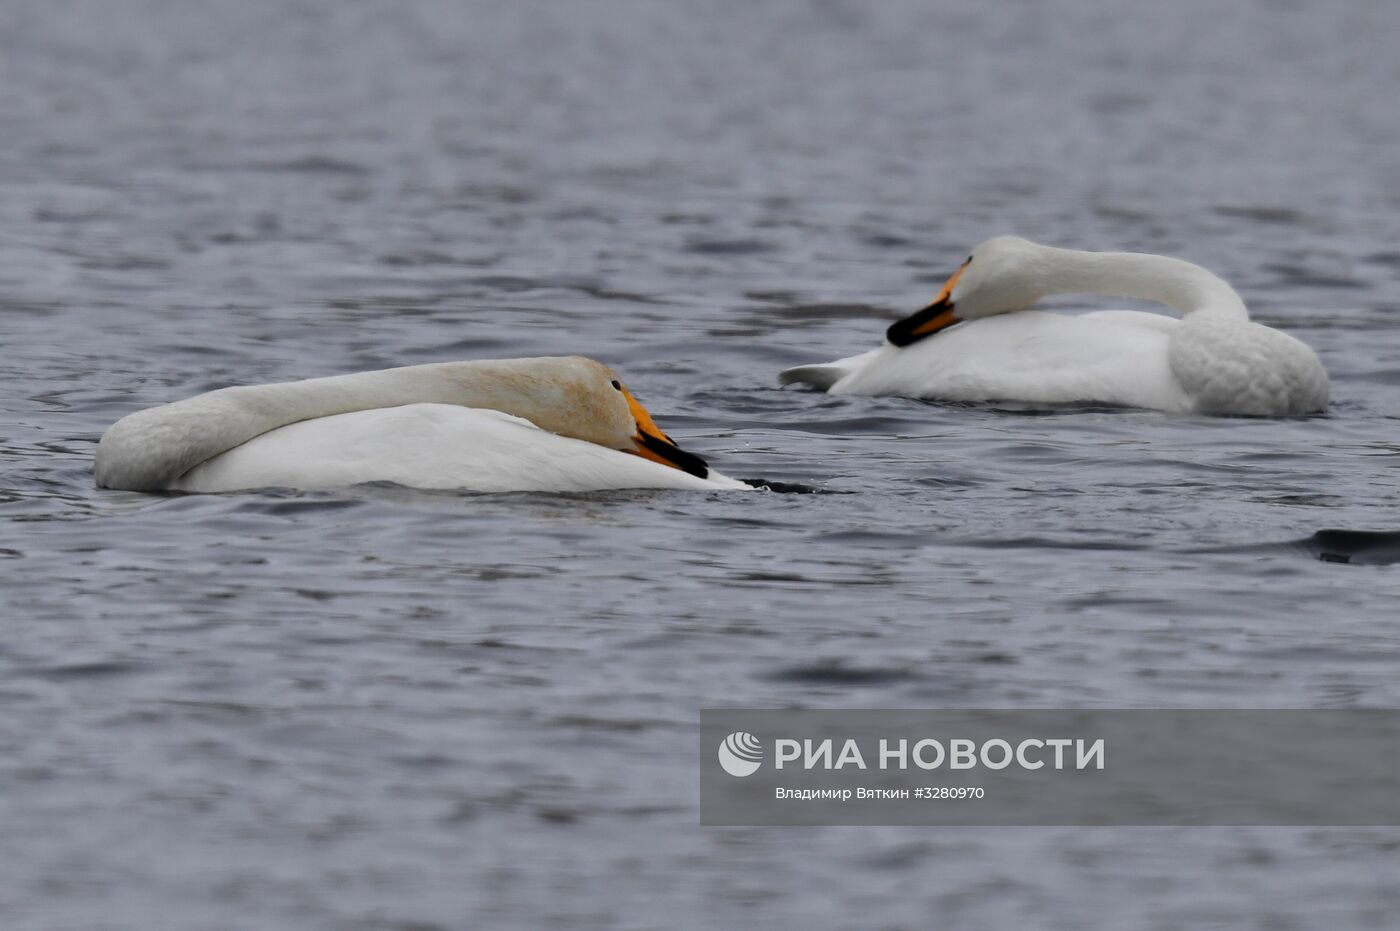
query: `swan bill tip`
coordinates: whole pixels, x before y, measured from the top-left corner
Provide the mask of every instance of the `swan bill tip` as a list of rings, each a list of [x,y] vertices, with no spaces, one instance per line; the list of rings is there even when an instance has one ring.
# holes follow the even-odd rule
[[[704,459],[697,455],[687,452],[666,439],[643,430],[633,437],[636,447],[632,453],[660,464],[675,468],[701,479],[708,479],[710,471],[708,465]]]

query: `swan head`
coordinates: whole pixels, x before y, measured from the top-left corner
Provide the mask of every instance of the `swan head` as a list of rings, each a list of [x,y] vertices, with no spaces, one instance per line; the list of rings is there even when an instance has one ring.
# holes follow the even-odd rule
[[[1027,309],[1044,295],[1043,247],[1019,237],[999,236],[980,243],[946,282],[934,301],[916,313],[891,325],[887,332],[888,341],[897,347],[907,346],[958,322]]]
[[[709,477],[709,467],[702,458],[679,448],[656,424],[647,410],[628,390],[610,367],[591,359],[577,356],[521,360],[509,369],[494,368],[495,392],[501,397],[496,409],[522,417],[547,431],[636,455],[701,478]]]

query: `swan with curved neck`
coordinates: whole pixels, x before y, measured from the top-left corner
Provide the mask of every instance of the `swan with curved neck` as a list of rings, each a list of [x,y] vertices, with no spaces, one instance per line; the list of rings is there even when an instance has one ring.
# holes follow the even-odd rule
[[[1324,412],[1329,396],[1328,376],[1312,350],[1291,336],[1251,321],[1243,300],[1225,281],[1201,267],[1179,259],[1139,253],[1087,252],[1045,246],[1005,235],[981,243],[950,278],[932,304],[888,327],[887,346],[825,365],[800,366],[781,373],[780,384],[806,383],[837,394],[900,395],[946,401],[1012,401],[1051,404],[1094,403],[1196,413],[1275,416]],[[1060,293],[1091,293],[1155,301],[1181,313],[1180,318],[1136,311],[1102,311],[1072,316],[1028,310],[1041,298]]]
[[[582,356],[438,363],[284,383],[226,388],[128,415],[104,433],[97,449],[95,471],[98,486],[143,491],[172,490],[209,492],[261,487],[326,488],[387,480],[414,487],[494,491],[583,491],[610,488],[748,488],[710,469],[703,459],[679,448],[658,426],[608,367]]]

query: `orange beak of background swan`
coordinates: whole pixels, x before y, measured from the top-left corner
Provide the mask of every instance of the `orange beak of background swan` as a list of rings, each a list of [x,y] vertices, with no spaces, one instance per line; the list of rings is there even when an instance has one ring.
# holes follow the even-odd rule
[[[632,437],[634,448],[626,451],[669,467],[676,468],[700,478],[707,478],[709,470],[706,462],[700,457],[682,450],[655,424],[650,415],[625,387],[619,387],[626,399],[637,425],[637,433]]]
[[[890,343],[897,347],[904,347],[961,321],[955,314],[950,294],[969,263],[964,262],[954,274],[946,281],[936,299],[918,312],[891,325],[886,334]]]

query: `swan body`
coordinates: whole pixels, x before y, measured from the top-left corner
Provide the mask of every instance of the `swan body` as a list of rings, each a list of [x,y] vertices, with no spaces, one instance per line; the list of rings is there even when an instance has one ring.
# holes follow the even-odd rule
[[[1093,253],[1047,247],[1014,237],[998,237],[979,246],[929,307],[891,326],[884,347],[835,362],[791,368],[780,374],[780,384],[806,383],[834,394],[897,395],[945,401],[1015,401],[1046,404],[1095,403],[1186,413],[1269,416],[1310,414],[1325,410],[1330,396],[1327,375],[1311,348],[1287,334],[1250,321],[1244,303],[1227,283],[1202,268],[1175,258],[1132,253]],[[1101,293],[1157,301],[1182,313],[1180,318],[1139,311],[1098,311],[1075,316],[1027,310],[1036,300],[1054,293]]]
[[[606,366],[580,356],[431,364],[278,384],[226,388],[129,415],[111,426],[98,445],[95,472],[99,486],[152,491],[218,492],[273,486],[316,490],[382,480],[420,488],[483,491],[586,491],[619,488],[746,489],[750,486],[710,470],[703,460],[676,447]]]

